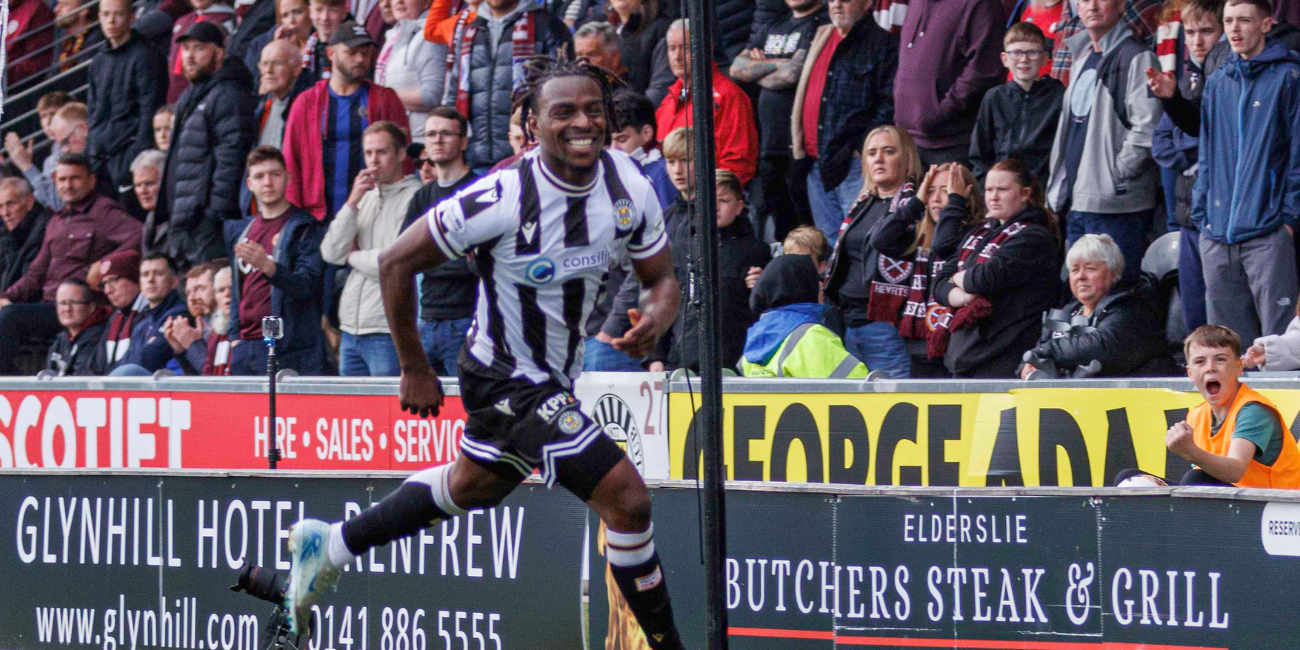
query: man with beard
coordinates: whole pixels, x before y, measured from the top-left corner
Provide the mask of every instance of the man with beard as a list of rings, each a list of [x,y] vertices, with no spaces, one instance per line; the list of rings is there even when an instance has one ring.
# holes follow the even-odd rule
[[[192,268],[187,274],[186,299],[188,312],[194,319],[193,325],[182,315],[174,316],[163,326],[163,334],[176,356],[182,371],[187,375],[196,375],[200,374],[209,355],[209,343],[215,335],[222,334],[221,340],[225,340],[226,313],[222,313],[222,299],[218,296],[216,277],[221,270],[225,270],[227,274],[225,283],[227,308],[229,300],[229,267],[224,259]]]
[[[312,213],[317,219],[330,220],[344,205],[356,176],[364,166],[362,151],[362,133],[371,123],[388,120],[409,132],[406,111],[395,91],[367,81],[374,61],[376,45],[364,27],[348,20],[337,28],[329,42],[331,75],[297,97],[290,110],[285,130],[283,151],[288,173],[288,201]]]
[[[256,129],[253,120],[255,100],[250,91],[252,84],[251,74],[237,58],[225,58],[224,47],[225,34],[219,25],[209,22],[199,22],[192,25],[180,39],[184,74],[191,83],[177,103],[175,125],[155,221],[168,224],[165,251],[168,257],[184,268],[223,256],[221,230],[223,221],[241,217],[238,198],[244,159],[254,142]],[[154,233],[145,233],[145,241],[155,241]]]

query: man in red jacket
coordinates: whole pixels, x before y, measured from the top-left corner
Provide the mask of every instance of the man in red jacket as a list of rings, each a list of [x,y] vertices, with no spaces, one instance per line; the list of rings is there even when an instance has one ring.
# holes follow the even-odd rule
[[[383,120],[393,122],[409,132],[406,111],[395,91],[372,83],[367,80],[375,55],[375,44],[363,26],[348,20],[336,29],[329,42],[328,53],[331,63],[331,76],[300,95],[293,104],[286,123],[283,150],[289,175],[288,201],[309,211],[318,219],[329,220],[345,203],[356,176],[364,166],[362,154],[362,133],[369,124]]]
[[[140,249],[142,230],[140,222],[131,218],[117,202],[96,193],[91,160],[84,154],[63,154],[55,171],[56,189],[64,205],[47,224],[42,247],[26,273],[0,296],[0,340],[6,343],[0,347],[0,374],[7,375],[14,371],[13,362],[21,343],[28,341],[42,341],[47,347],[60,330],[54,301],[59,285],[67,278],[85,279],[91,265],[111,253]]]
[[[721,73],[714,63],[712,78],[713,87],[715,154],[717,168],[731,170],[745,183],[755,176],[759,151],[759,141],[751,100],[737,85]],[[693,126],[692,99],[689,87],[690,64],[689,41],[689,27],[687,19],[678,19],[670,26],[666,39],[670,67],[677,80],[671,87],[656,112],[657,134],[667,134],[682,126]]]

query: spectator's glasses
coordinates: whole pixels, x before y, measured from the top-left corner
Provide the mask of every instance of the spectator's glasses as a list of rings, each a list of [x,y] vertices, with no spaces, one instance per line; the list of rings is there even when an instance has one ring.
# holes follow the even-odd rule
[[[66,300],[62,301],[58,301],[55,303],[58,308],[72,308],[76,306],[83,306],[91,304],[91,301],[87,300]]]
[[[427,158],[422,158],[418,159],[419,165],[422,167],[435,167],[434,163],[431,159]]]
[[[1027,59],[1036,59],[1044,55],[1046,51],[1040,50],[1006,50],[1004,52],[1010,60],[1017,61]]]

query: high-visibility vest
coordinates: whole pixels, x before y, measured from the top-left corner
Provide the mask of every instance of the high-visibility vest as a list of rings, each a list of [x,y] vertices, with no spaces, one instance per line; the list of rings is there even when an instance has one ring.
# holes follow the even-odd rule
[[[754,364],[742,358],[742,373],[747,377],[837,378],[864,379],[868,371],[865,365],[846,350],[841,339],[824,326],[813,323],[804,323],[793,330],[766,364]]]
[[[1241,383],[1226,418],[1217,434],[1212,435],[1212,412],[1208,401],[1188,411],[1187,422],[1193,428],[1194,440],[1198,447],[1220,456],[1227,456],[1232,441],[1236,418],[1241,408],[1247,404],[1258,403],[1268,408],[1277,418],[1283,432],[1281,453],[1272,466],[1266,466],[1252,458],[1244,475],[1235,485],[1241,487],[1284,489],[1300,489],[1300,452],[1288,426],[1275,405],[1261,394]]]

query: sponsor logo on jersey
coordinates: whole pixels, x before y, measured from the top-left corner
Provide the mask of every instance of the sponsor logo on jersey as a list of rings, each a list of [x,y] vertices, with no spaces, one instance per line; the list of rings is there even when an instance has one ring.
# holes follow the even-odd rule
[[[550,282],[555,276],[556,268],[554,263],[548,258],[542,257],[535,260],[526,267],[525,274],[527,280],[538,285],[544,285]]]
[[[560,416],[558,425],[560,430],[565,434],[570,435],[576,434],[582,427],[583,421],[581,415],[575,410],[570,409],[566,411]]]
[[[608,250],[603,250],[594,254],[573,256],[562,260],[561,265],[562,269],[575,270],[597,267],[605,267],[609,265],[611,257]]]
[[[540,404],[536,410],[537,415],[549,424],[553,424],[556,420],[559,414],[567,408],[576,407],[577,401],[571,394],[564,392],[553,394]]]

